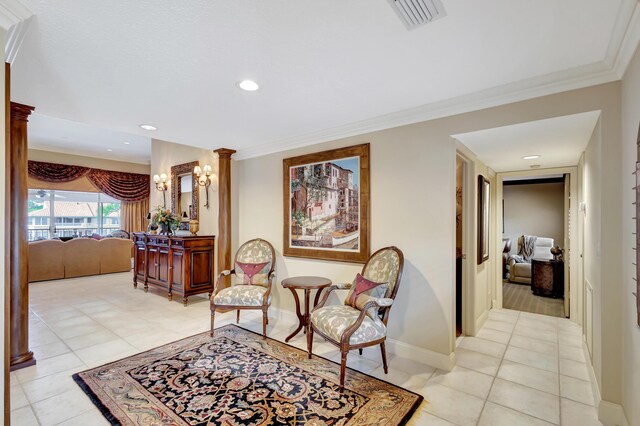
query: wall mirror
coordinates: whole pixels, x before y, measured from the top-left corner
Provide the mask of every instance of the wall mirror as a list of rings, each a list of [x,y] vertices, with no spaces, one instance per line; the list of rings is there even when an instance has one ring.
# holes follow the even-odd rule
[[[194,167],[199,166],[199,162],[195,161],[174,166],[171,167],[171,211],[183,218],[183,213],[186,212],[188,219],[198,220],[199,210],[199,195],[197,178],[193,173]]]

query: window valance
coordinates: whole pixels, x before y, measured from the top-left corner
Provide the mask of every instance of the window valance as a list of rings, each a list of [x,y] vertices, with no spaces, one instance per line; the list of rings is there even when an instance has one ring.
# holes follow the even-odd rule
[[[118,200],[131,202],[144,200],[149,198],[150,192],[150,176],[145,174],[111,171],[80,166],[51,163],[35,161],[28,161],[28,171],[29,175],[42,181],[59,183],[68,182],[85,177],[102,192]]]

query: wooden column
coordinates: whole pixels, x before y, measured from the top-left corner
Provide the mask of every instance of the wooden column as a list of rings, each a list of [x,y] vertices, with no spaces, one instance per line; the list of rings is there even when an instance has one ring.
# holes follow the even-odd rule
[[[230,149],[222,148],[213,151],[219,156],[218,176],[219,190],[218,241],[218,252],[217,259],[218,273],[226,269],[231,269],[232,260],[231,247],[231,156],[237,151]],[[229,277],[225,277],[224,282],[225,287],[230,285]]]
[[[27,142],[27,129],[28,117],[34,109],[34,107],[11,102],[10,137],[10,216],[9,220],[10,244],[10,324],[11,328],[10,345],[10,359],[11,371],[37,363],[28,346],[28,308],[29,304],[28,289],[28,258],[27,225],[27,199],[28,195],[27,170],[28,161]]]

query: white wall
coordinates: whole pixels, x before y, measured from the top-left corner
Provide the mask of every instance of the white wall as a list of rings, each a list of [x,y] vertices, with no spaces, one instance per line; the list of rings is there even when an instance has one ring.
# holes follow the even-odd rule
[[[622,309],[621,337],[622,345],[622,403],[629,425],[640,425],[640,356],[640,328],[637,324],[636,307],[636,300],[630,293],[635,290],[635,282],[632,278],[636,276],[635,267],[631,264],[636,261],[636,252],[631,248],[635,246],[636,237],[632,234],[635,230],[635,222],[632,218],[636,216],[635,209],[632,204],[635,200],[633,188],[636,184],[636,176],[631,174],[635,169],[635,163],[637,156],[636,142],[638,135],[640,120],[640,48],[636,53],[622,81],[622,133],[623,147],[622,156],[623,160],[622,175],[623,179],[622,188],[623,235],[622,242],[623,253],[622,262],[622,294],[619,303]]]
[[[218,197],[217,186],[218,164],[217,155],[212,151],[159,140],[153,139],[152,146],[150,172],[151,176],[164,173],[170,178],[171,174],[171,167],[177,165],[194,161],[199,161],[201,168],[206,164],[212,165],[213,173],[216,177],[209,188],[209,208],[205,209],[205,187],[199,187],[199,214],[200,230],[197,235],[218,235]],[[152,210],[157,206],[162,206],[163,202],[162,192],[157,190],[152,179],[151,184],[150,206]],[[171,183],[168,182],[169,189],[166,193],[166,207],[171,208]]]
[[[612,83],[426,122],[371,133],[238,162],[237,214],[239,241],[260,236],[272,242],[278,252],[278,280],[288,276],[318,274],[340,281],[352,279],[360,265],[282,257],[282,160],[286,157],[365,142],[371,142],[371,179],[372,197],[371,228],[373,249],[392,244],[396,245],[404,251],[407,260],[405,274],[396,305],[391,314],[389,336],[398,341],[447,356],[454,350],[454,319],[455,287],[454,277],[455,251],[455,144],[450,135],[595,110],[602,110],[602,133],[609,143],[615,144],[619,139],[619,84]],[[607,358],[603,371],[603,394],[615,401],[620,395],[613,385],[620,380],[619,363]],[[613,240],[621,235],[611,228],[611,234],[602,238],[602,247],[610,250],[605,259],[607,272],[614,280],[619,267],[613,256],[620,250],[618,238],[614,248]],[[498,268],[491,263],[478,267],[478,275],[488,268],[486,281],[489,288],[478,290],[488,296],[474,302],[487,307],[487,300],[498,281]],[[277,286],[274,290],[274,307],[293,310],[291,295]],[[609,203],[618,202],[613,188],[616,179],[603,174],[602,192]],[[611,152],[599,153],[606,157],[608,170],[616,170],[612,160],[616,152],[615,147]],[[607,306],[618,293],[613,289],[603,297]],[[498,246],[494,244],[492,260],[497,260]],[[615,317],[608,320],[607,327],[615,323]],[[608,343],[615,343],[615,337],[608,336]]]
[[[503,189],[504,209],[504,238],[510,238],[512,243],[511,253],[516,254],[518,250],[517,240],[522,235],[532,235],[553,238],[556,245],[563,246],[564,234],[564,183],[539,183],[538,184],[504,185]]]
[[[3,315],[0,315],[0,329],[2,330],[3,350],[3,380],[0,380],[0,394],[2,397],[0,403],[0,412],[5,413],[5,392],[9,392],[5,387],[5,382],[4,378],[9,374],[9,344],[8,340],[9,336],[8,324],[9,318],[9,309],[7,301],[9,296],[9,265],[8,261],[9,247],[9,239],[6,231],[7,227],[6,219],[8,216],[7,191],[6,191],[8,180],[6,162],[7,158],[6,151],[9,143],[6,139],[6,132],[2,132],[1,140],[4,141],[3,145],[4,149],[0,149],[0,189],[0,212],[5,218],[4,226],[0,226],[0,239],[3,243],[0,246],[0,259],[4,259],[0,264],[0,275],[3,279],[3,291],[0,291],[0,306],[4,306]],[[5,69],[3,65],[0,69],[0,104],[0,129],[6,129],[7,124],[5,121]],[[4,46],[5,42],[6,30],[0,26],[0,46]],[[3,418],[7,416],[3,414]]]

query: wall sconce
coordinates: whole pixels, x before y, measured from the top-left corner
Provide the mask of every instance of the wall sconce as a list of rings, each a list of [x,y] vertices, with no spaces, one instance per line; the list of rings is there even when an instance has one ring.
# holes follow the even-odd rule
[[[197,182],[199,186],[205,186],[206,203],[204,205],[205,208],[209,209],[209,200],[208,189],[212,181],[210,176],[211,176],[212,169],[210,165],[204,165],[202,170],[198,165],[194,169],[194,174],[197,178]],[[204,171],[204,175],[202,181],[200,178]]]
[[[162,191],[163,197],[163,206],[166,210],[166,192],[168,189],[167,179],[167,175],[164,173],[160,174],[162,175],[155,174],[153,177],[153,181],[154,180],[156,188],[158,191]]]

